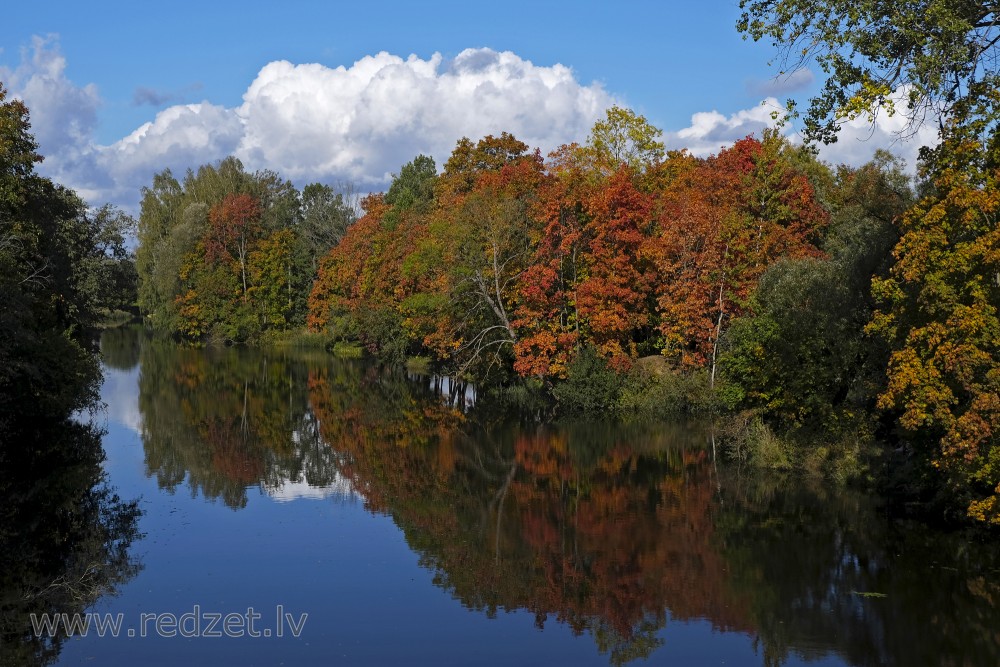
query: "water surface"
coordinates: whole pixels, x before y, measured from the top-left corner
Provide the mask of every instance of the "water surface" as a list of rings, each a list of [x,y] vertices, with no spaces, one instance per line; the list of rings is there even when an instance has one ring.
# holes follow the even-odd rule
[[[386,665],[391,664],[952,665],[1000,664],[1000,560],[995,546],[958,533],[945,534],[888,518],[876,499],[783,478],[754,476],[714,458],[709,425],[538,424],[497,414],[469,391],[451,392],[447,383],[312,352],[180,348],[125,329],[104,336],[107,482],[124,499],[139,498],[141,539],[128,540],[131,570],[118,563],[116,592],[88,602],[90,611],[123,615],[124,628],[137,627],[142,614],[261,613],[257,626],[271,637],[158,636],[74,637],[55,647],[58,664]],[[277,636],[279,612],[304,621],[300,636]]]

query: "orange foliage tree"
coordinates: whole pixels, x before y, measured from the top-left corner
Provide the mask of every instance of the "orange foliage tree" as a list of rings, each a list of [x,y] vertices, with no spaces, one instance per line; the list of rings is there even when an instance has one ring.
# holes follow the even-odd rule
[[[662,160],[662,148],[642,118],[610,118],[601,136],[618,137],[626,147],[600,153],[595,146],[563,146],[546,163],[510,134],[459,141],[442,174],[434,178],[434,200],[412,208],[373,197],[366,204],[366,214],[322,263],[310,302],[309,327],[360,340],[383,357],[426,353],[451,371],[481,376],[496,366],[527,376],[561,378],[582,348],[592,348],[620,372],[641,355],[661,352],[695,365],[714,364],[719,341],[729,319],[742,313],[762,272],[779,258],[819,255],[814,243],[827,218],[804,174],[794,166],[787,143],[774,132],[761,141],[748,138],[706,160],[675,152]],[[636,165],[624,161],[612,168],[613,157],[637,141]],[[407,179],[414,180],[415,163],[410,164]]]
[[[371,195],[362,201],[363,216],[348,231],[341,243],[322,259],[309,301],[308,325],[312,331],[329,331],[339,339],[358,339],[371,353],[400,361],[407,347],[401,311],[402,301],[415,290],[403,267],[404,261],[414,250],[419,240],[426,235],[423,221],[409,216],[388,225],[384,215],[390,209],[381,195]]]
[[[641,251],[651,223],[653,196],[640,191],[633,182],[634,171],[624,165],[605,180],[596,178],[581,158],[582,152],[571,146],[554,155],[554,183],[544,189],[540,206],[546,225],[531,264],[521,279],[516,324],[524,333],[517,346],[516,370],[524,375],[561,376],[580,345],[593,345],[618,368],[625,368],[636,353],[635,343],[651,324],[648,300],[655,278]]]
[[[746,312],[750,296],[767,267],[780,258],[820,256],[815,243],[828,218],[808,180],[785,155],[788,143],[772,132],[761,141],[748,137],[707,160],[696,160],[685,155],[673,156],[664,167],[670,174],[660,203],[658,231],[647,242],[646,250],[655,267],[660,292],[657,296],[658,324],[664,354],[678,357],[683,365],[710,365],[713,379],[720,340],[730,319]]]

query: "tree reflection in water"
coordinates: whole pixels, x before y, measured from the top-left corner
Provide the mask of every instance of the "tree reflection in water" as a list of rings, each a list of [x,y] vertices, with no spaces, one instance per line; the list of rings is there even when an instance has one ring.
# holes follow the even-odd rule
[[[791,654],[810,657],[836,652],[850,665],[1000,665],[1000,557],[994,535],[964,531],[942,532],[908,521],[894,520],[883,513],[878,499],[781,477],[727,475],[723,478],[724,504],[731,509],[719,514],[716,530],[726,538],[720,545],[731,571],[731,585],[750,603],[752,624],[766,665],[783,665]]]
[[[147,473],[156,477],[161,488],[172,490],[186,482],[193,493],[220,500],[235,510],[247,505],[247,488],[279,489],[287,482],[304,482],[320,488],[336,483],[339,454],[320,440],[318,423],[308,404],[308,357],[235,348],[205,349],[186,348],[159,341],[141,341],[140,404]]]
[[[553,620],[590,637],[615,665],[652,654],[667,636],[671,622],[705,620],[717,630],[749,634],[766,666],[831,654],[856,665],[936,664],[997,664],[1000,648],[996,546],[973,536],[941,533],[886,517],[875,500],[790,479],[748,477],[714,460],[707,429],[688,425],[540,424],[493,412],[483,397],[460,410],[434,380],[312,353],[186,349],[143,342],[140,400],[148,471],[167,489],[182,484],[237,509],[245,505],[247,488],[273,489],[289,481],[319,486],[341,483],[355,490],[370,511],[390,515],[437,584],[468,608],[492,616],[501,611],[528,610],[541,628]]]
[[[36,636],[30,615],[82,613],[104,595],[112,595],[139,571],[140,565],[130,554],[130,546],[138,536],[138,504],[121,500],[103,480],[101,432],[91,424],[42,417],[6,425],[0,436],[0,656],[2,665],[41,665],[54,663],[67,636],[61,633],[54,637]]]
[[[588,632],[615,665],[648,655],[662,643],[657,633],[672,619],[708,619],[720,630],[750,630],[743,603],[726,584],[725,564],[714,545],[715,480],[701,432],[687,427],[626,428],[603,424],[548,427],[506,423],[483,414],[463,414],[440,403],[415,402],[395,412],[389,407],[400,400],[378,381],[367,382],[363,401],[344,405],[345,389],[319,371],[311,377],[312,398],[325,440],[347,455],[344,473],[363,493],[370,510],[391,514],[439,585],[468,607],[488,614],[523,609],[532,612],[540,629],[551,617],[579,634]]]

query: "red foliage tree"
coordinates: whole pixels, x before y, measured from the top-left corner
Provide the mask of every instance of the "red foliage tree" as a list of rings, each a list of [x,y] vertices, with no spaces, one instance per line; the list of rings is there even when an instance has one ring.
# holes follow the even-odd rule
[[[648,300],[654,277],[641,251],[650,228],[654,197],[636,188],[633,171],[624,166],[605,180],[596,175],[576,148],[569,145],[556,154],[552,168],[556,175],[551,185],[542,190],[539,208],[546,224],[531,266],[526,270],[519,288],[519,304],[515,322],[521,334],[514,368],[523,375],[563,375],[570,359],[581,345],[593,345],[617,367],[626,367],[636,353],[634,341],[652,320]]]
[[[673,174],[662,193],[658,233],[650,237],[645,249],[654,265],[660,290],[656,300],[659,313],[658,330],[663,338],[664,354],[677,357],[685,365],[710,365],[713,377],[719,341],[729,320],[745,312],[752,292],[767,267],[779,258],[821,255],[814,242],[828,219],[805,175],[796,169],[789,156],[786,141],[769,133],[762,142],[749,136],[705,161],[683,156],[673,158],[684,164],[671,166]]]
[[[209,228],[204,238],[206,258],[209,262],[224,261],[234,262],[238,265],[242,283],[243,298],[246,302],[248,288],[247,259],[253,242],[262,232],[259,201],[247,194],[230,194],[209,211]]]

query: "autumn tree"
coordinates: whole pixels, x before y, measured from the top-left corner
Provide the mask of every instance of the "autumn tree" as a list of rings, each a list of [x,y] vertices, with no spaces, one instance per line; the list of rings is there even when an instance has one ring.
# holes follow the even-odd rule
[[[388,208],[382,195],[371,195],[360,203],[364,214],[350,229],[342,241],[320,262],[320,269],[309,299],[309,325],[312,330],[328,333],[334,341],[360,342],[368,351],[384,361],[402,362],[410,350],[411,342],[404,327],[405,316],[401,308],[402,301],[414,291],[404,272],[403,263],[426,233],[411,225],[421,225],[420,221],[410,219],[404,224],[390,226],[384,223]]]
[[[429,216],[434,202],[434,188],[437,181],[436,167],[432,158],[420,155],[400,169],[385,195],[370,196],[360,203],[364,214],[349,230],[339,245],[321,260],[319,273],[310,297],[308,325],[314,331],[325,331],[336,341],[360,342],[370,352],[387,361],[402,361],[408,352],[416,352],[424,343],[433,346],[433,332],[446,329],[446,316],[439,311],[441,286],[431,287],[446,268],[434,257],[424,261],[430,253],[427,249]]]
[[[422,155],[403,167],[384,197],[373,197],[365,202],[365,215],[351,228],[341,244],[324,259],[310,301],[310,328],[327,331],[336,338],[357,340],[382,359],[399,361],[408,354],[426,352],[451,370],[460,373],[478,365],[481,371],[497,364],[507,369],[510,351],[517,335],[512,319],[518,281],[529,260],[535,222],[533,211],[534,195],[544,177],[540,156],[528,152],[527,146],[506,133],[498,137],[487,136],[475,144],[466,139],[459,141],[441,176],[436,175],[433,160]]]
[[[925,171],[932,183],[931,191],[902,219],[902,237],[894,252],[896,261],[889,277],[875,282],[873,289],[883,304],[869,328],[889,342],[893,350],[888,368],[888,385],[878,402],[881,408],[897,413],[906,438],[920,445],[943,475],[955,497],[966,500],[970,518],[1000,525],[1000,350],[1000,232],[996,221],[1000,210],[1000,143],[994,133],[984,144],[981,124],[955,122],[950,125]]]
[[[246,304],[248,291],[247,262],[251,246],[256,242],[261,233],[259,204],[248,194],[227,196],[209,212],[209,227],[204,238],[206,258],[209,262],[221,261],[232,262],[237,264],[242,285],[242,299]]]
[[[572,361],[583,349],[592,347],[619,371],[624,370],[650,340],[652,320],[651,285],[657,279],[642,248],[653,227],[653,212],[658,194],[653,173],[658,171],[664,156],[661,131],[630,109],[614,106],[594,125],[585,145],[564,145],[551,154],[547,167],[552,177],[541,191],[538,208],[545,224],[532,261],[521,281],[516,325],[522,330],[514,368],[523,375],[564,378]]]
[[[430,219],[427,235],[407,262],[407,273],[424,286],[406,301],[414,319],[435,320],[443,326],[424,326],[425,340],[438,357],[460,372],[478,365],[480,372],[499,366],[508,369],[510,353],[518,335],[512,317],[519,278],[529,263],[536,220],[532,204],[544,176],[540,155],[529,153],[526,145],[505,132],[499,137],[487,136],[474,145],[466,139],[460,140],[436,184],[437,205]]]
[[[657,299],[663,353],[688,366],[708,366],[713,385],[722,338],[732,319],[746,311],[756,283],[770,265],[781,258],[818,256],[819,233],[827,223],[827,215],[818,202],[808,178],[787,158],[788,144],[775,133],[768,133],[762,142],[749,137],[701,162],[680,154],[673,159],[681,164],[669,166],[674,174],[663,195],[658,232],[647,245],[662,286]]]
[[[592,181],[575,157],[564,155],[554,164],[557,179],[545,189],[541,206],[547,223],[534,257],[521,282],[517,324],[524,334],[517,347],[516,370],[527,375],[563,377],[571,360],[582,347],[593,346],[619,370],[624,370],[637,355],[636,344],[650,335],[652,326],[650,296],[655,277],[641,250],[652,228],[653,197],[636,189],[631,168],[624,164],[607,180]]]
[[[239,341],[260,337],[267,331],[304,323],[307,297],[314,271],[309,258],[310,242],[303,236],[310,228],[299,223],[303,212],[298,190],[269,170],[248,174],[236,158],[227,158],[214,166],[206,165],[188,173],[181,183],[168,170],[154,176],[152,186],[144,189],[138,231],[140,245],[136,257],[139,286],[139,307],[156,332],[195,338],[210,336]],[[255,274],[262,279],[262,268],[251,266],[254,258],[275,257],[272,250],[281,255],[282,272],[273,267],[267,269],[269,302],[263,305],[264,286],[253,282]],[[311,190],[315,225],[322,225],[320,210],[325,192]],[[268,241],[269,252],[261,254],[259,244]],[[278,246],[289,247],[278,252]]]
[[[474,143],[466,137],[461,138],[445,164],[443,173],[435,185],[437,198],[445,200],[470,192],[475,184],[478,175],[486,172],[497,171],[505,165],[519,160],[527,155],[529,147],[509,133],[504,132],[498,137],[489,135]]]
[[[380,218],[385,209],[381,196],[367,197],[361,203],[363,214],[339,244],[320,260],[318,276],[310,295],[308,325],[310,329],[319,332],[331,327],[339,328],[335,318],[352,310],[358,297],[358,285],[366,260],[373,255],[373,242],[380,225]]]
[[[652,227],[651,213],[653,206],[652,198],[638,191],[632,181],[630,168],[622,168],[587,200],[589,235],[588,243],[589,265],[586,276],[577,287],[580,316],[586,323],[584,331],[600,352],[621,367],[627,367],[628,360],[636,357],[636,343],[643,337],[649,335],[651,322],[648,300],[654,278],[650,265],[640,251]]]
[[[541,190],[538,209],[544,223],[544,227],[533,257],[520,282],[515,324],[522,335],[515,348],[514,369],[523,376],[565,376],[569,364],[579,347],[581,319],[578,304],[577,286],[585,278],[586,238],[584,229],[587,222],[587,214],[582,201],[594,184],[591,166],[578,145],[572,144],[561,148],[552,155],[548,167],[553,176]]]

